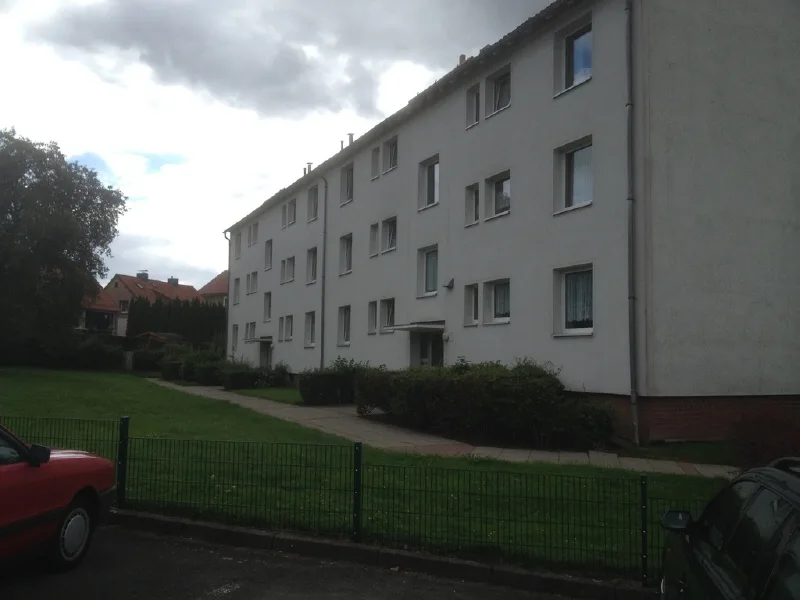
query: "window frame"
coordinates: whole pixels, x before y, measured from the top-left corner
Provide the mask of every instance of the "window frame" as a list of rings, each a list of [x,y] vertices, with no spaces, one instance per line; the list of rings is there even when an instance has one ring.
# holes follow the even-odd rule
[[[304,348],[314,348],[316,344],[316,333],[315,328],[316,324],[315,311],[309,311],[305,313],[304,342]]]
[[[288,203],[284,203],[281,207],[281,229],[285,229],[287,226],[287,219],[288,209],[287,207]]]
[[[296,220],[297,213],[296,202],[296,198],[292,198],[287,204],[288,206],[287,213],[288,211],[287,218],[287,227],[295,224]]]
[[[378,325],[378,301],[368,301],[368,322],[367,331],[368,335],[374,335],[377,333]]]
[[[566,149],[563,153],[563,175],[564,181],[562,205],[562,210],[568,211],[591,205],[594,199],[594,152],[591,138],[590,138]],[[575,201],[575,155],[586,150],[591,151],[589,166],[590,192],[590,197],[588,201],[577,203]]]
[[[464,285],[464,327],[472,327],[480,325],[480,284],[478,283]]]
[[[375,222],[370,224],[369,252],[369,256],[372,258],[378,256],[380,252],[380,222]]]
[[[511,321],[511,291],[510,278],[501,278],[485,282],[483,296],[484,294],[483,323],[486,325],[492,325],[509,324]],[[497,316],[497,289],[501,286],[508,286],[508,314]]]
[[[344,305],[339,307],[338,316],[337,339],[337,346],[350,346],[352,335],[352,310],[351,305]]]
[[[241,290],[240,291],[241,285],[241,278],[234,278],[233,287],[233,304],[237,306],[240,302]]]
[[[237,231],[234,236],[234,259],[241,259],[242,241],[242,231]]]
[[[291,341],[293,338],[293,315],[286,315],[284,321],[284,335],[283,337],[284,341]]]
[[[481,117],[481,84],[478,82],[468,88],[466,92],[466,129],[469,129],[480,123]]]
[[[307,223],[310,223],[318,219],[319,199],[319,185],[315,185],[310,187],[307,193]]]
[[[287,257],[286,262],[286,270],[284,283],[289,283],[295,280],[295,268],[296,266],[295,261],[295,256],[290,256],[292,257]],[[291,277],[289,272],[291,266]]]
[[[375,180],[379,178],[381,174],[381,149],[379,145],[371,149],[371,180]]]
[[[512,77],[511,64],[507,64],[486,78],[486,96],[487,100],[490,96],[489,90],[491,89],[491,104],[487,101],[485,103],[485,118],[488,118],[510,107],[513,99]],[[502,88],[498,87],[507,81],[508,87],[508,101],[504,104],[500,106],[501,100],[499,90]]]
[[[283,342],[284,340],[284,318],[282,315],[280,318],[279,316],[278,327],[278,342]]]
[[[419,188],[418,211],[426,210],[439,205],[441,198],[441,175],[440,156],[437,154],[421,162],[419,166]],[[433,184],[430,183],[431,167],[433,167]],[[430,203],[431,187],[433,192],[433,201]]]
[[[238,338],[239,328],[238,324],[232,324],[231,345],[231,352],[234,353],[238,350]]]
[[[564,90],[568,90],[592,79],[594,62],[594,50],[592,21],[581,26],[564,37]],[[587,34],[591,36],[590,45],[590,51],[591,63],[589,75],[580,81],[576,81],[575,48],[575,43]]]
[[[273,265],[273,239],[269,239],[265,240],[264,261],[264,270],[267,271],[272,269]]]
[[[399,154],[398,136],[394,135],[383,143],[383,155],[384,161],[382,174],[385,174],[397,168],[399,163]]]
[[[349,233],[340,237],[339,273],[340,277],[352,273],[353,261],[353,234]]]
[[[421,298],[438,295],[439,265],[439,253],[438,244],[434,244],[420,249],[418,252],[418,297]],[[434,252],[436,255],[436,277],[432,289],[429,285],[428,276],[428,256]]]
[[[271,322],[272,304],[272,291],[268,291],[264,292],[263,301],[263,311],[262,322]]]
[[[560,334],[566,336],[586,336],[594,334],[594,306],[595,302],[594,285],[594,264],[589,264],[562,269],[559,273],[560,279],[560,295],[561,299],[560,314]],[[580,328],[569,328],[566,321],[567,311],[567,277],[571,275],[584,272],[591,272],[592,276],[592,326]]]
[[[381,254],[387,253],[397,249],[397,217],[395,216],[383,220],[381,223],[380,248]],[[393,238],[394,242],[392,246],[387,245],[387,240],[388,238],[387,233],[389,224],[393,226],[394,232]]]
[[[379,334],[391,334],[395,332],[387,329],[396,325],[396,300],[393,298],[385,298],[380,300],[380,323]],[[391,324],[388,318],[391,314]]]
[[[354,201],[354,163],[351,163],[341,169],[341,179],[340,202],[341,207]]]
[[[513,195],[511,171],[506,170],[487,179],[485,187],[486,197],[484,203],[484,208],[485,212],[484,219],[486,221],[509,215],[512,209]],[[497,210],[497,192],[496,188],[498,184],[505,184],[507,181],[509,190],[507,208],[500,211]]]
[[[477,182],[470,185],[465,188],[465,227],[470,227],[480,223],[480,184]]]
[[[317,246],[307,249],[307,261],[306,284],[309,285],[316,283],[317,279],[317,267],[318,251]]]

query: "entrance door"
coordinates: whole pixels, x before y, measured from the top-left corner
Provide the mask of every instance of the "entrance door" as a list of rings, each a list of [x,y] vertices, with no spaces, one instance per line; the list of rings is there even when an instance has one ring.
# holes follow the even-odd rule
[[[419,364],[422,366],[441,366],[443,363],[443,342],[441,333],[435,332],[431,333],[419,333]]]
[[[271,344],[267,343],[260,343],[260,352],[259,363],[260,367],[266,369],[271,367],[272,357],[272,348]]]

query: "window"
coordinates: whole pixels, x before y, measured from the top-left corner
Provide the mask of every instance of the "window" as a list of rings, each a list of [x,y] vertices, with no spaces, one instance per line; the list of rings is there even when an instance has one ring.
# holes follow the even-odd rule
[[[239,259],[241,255],[242,241],[242,232],[236,232],[234,239],[234,255],[235,259]]]
[[[129,308],[129,301],[125,300],[121,300],[120,302],[119,300],[119,307],[121,312],[127,312]]]
[[[271,321],[272,297],[270,292],[264,292],[263,311],[263,321],[267,322]]]
[[[565,88],[572,87],[590,79],[592,75],[592,29],[591,24],[589,24],[570,35],[566,37],[565,41],[566,59]]]
[[[466,115],[466,123],[467,127],[477,124],[480,120],[480,84],[476,84],[467,90]]]
[[[281,227],[284,228],[287,226],[287,205],[283,204],[281,208]]]
[[[290,257],[286,259],[286,277],[285,281],[290,282],[294,280],[295,276],[295,257]]]
[[[419,291],[418,295],[423,296],[436,294],[438,289],[438,246],[433,246],[419,250]]]
[[[251,246],[258,243],[258,226],[260,225],[256,222],[248,226],[248,246]]]
[[[396,217],[383,220],[382,227],[382,234],[381,238],[382,244],[382,252],[387,252],[396,249],[397,241],[397,221]]]
[[[378,308],[377,301],[370,301],[368,304],[368,334],[375,334],[377,330],[377,312]]]
[[[340,275],[349,274],[352,270],[352,234],[348,234],[340,238]]]
[[[744,506],[758,489],[758,485],[752,482],[744,481],[733,484],[721,492],[707,505],[699,519],[700,530],[705,541],[709,543],[718,550],[722,549],[724,541],[729,538]]]
[[[233,304],[239,304],[240,298],[240,278],[234,278],[233,295]]]
[[[315,311],[305,313],[304,346],[309,348],[315,346]]]
[[[466,188],[465,197],[465,226],[473,225],[478,223],[480,219],[480,186],[476,183]]]
[[[419,208],[424,208],[435,205],[439,203],[439,157],[437,155],[420,164],[420,197]]]
[[[511,207],[511,180],[509,171],[498,175],[487,180],[487,191],[486,214],[487,218],[508,214]]]
[[[285,317],[284,326],[284,341],[290,341],[293,336],[293,315],[289,315]]]
[[[315,282],[317,278],[317,248],[315,247],[307,250],[307,265],[306,282],[310,284]]]
[[[770,587],[764,597],[767,600],[795,600],[800,597],[800,530],[798,530],[794,537],[787,546],[777,565],[771,580]]]
[[[380,174],[380,147],[376,147],[372,149],[371,156],[371,178],[374,179],[378,178]]]
[[[249,295],[251,292],[251,274],[249,273],[247,274],[246,275],[246,295]]]
[[[296,199],[289,200],[288,207],[287,224],[290,225],[294,224],[296,220]]]
[[[464,324],[467,326],[479,324],[480,315],[479,310],[479,286],[476,284],[465,286],[464,311]]]
[[[592,150],[591,144],[565,154],[565,179],[566,183],[564,204],[564,208],[586,205],[592,203],[593,195]]]
[[[256,293],[258,288],[258,273],[259,272],[255,271],[247,275],[247,294]]]
[[[22,458],[17,448],[9,441],[0,436],[0,465],[8,465],[20,462]]]
[[[246,325],[244,340],[250,340],[254,339],[256,335],[255,332],[256,322],[247,322]]]
[[[313,186],[308,190],[307,211],[307,222],[310,222],[318,218],[318,186]]]
[[[232,353],[235,353],[237,351],[238,343],[238,325],[233,325],[232,328],[231,345]]]
[[[488,78],[486,82],[487,96],[489,99],[486,106],[487,116],[492,114],[509,106],[511,101],[511,77],[510,66],[506,66]]]
[[[563,277],[564,319],[564,331],[570,333],[591,332],[593,328],[593,272],[591,268],[578,271],[565,272]]]
[[[370,227],[370,247],[369,251],[371,256],[376,256],[379,251],[379,223],[373,223]]]
[[[349,345],[351,337],[351,308],[348,304],[347,306],[341,306],[339,309],[338,336],[338,345]]]
[[[346,204],[354,200],[354,168],[352,164],[342,169],[341,176],[341,194],[340,205]]]
[[[387,172],[397,167],[398,163],[398,143],[396,136],[384,143],[384,172]]]
[[[269,270],[272,269],[273,255],[273,244],[272,240],[267,240],[265,243],[265,251],[264,256],[265,266],[265,270]]]
[[[395,298],[387,299],[381,300],[380,312],[381,314],[381,333],[393,333],[390,331],[386,329],[395,326]]]
[[[509,323],[511,312],[510,301],[510,282],[507,278],[486,283],[484,287],[484,323]]]
[[[285,259],[281,261],[280,283],[283,284],[286,282],[286,261]]]
[[[279,342],[283,341],[284,337],[284,317],[280,317],[279,319],[278,332],[278,340]]]

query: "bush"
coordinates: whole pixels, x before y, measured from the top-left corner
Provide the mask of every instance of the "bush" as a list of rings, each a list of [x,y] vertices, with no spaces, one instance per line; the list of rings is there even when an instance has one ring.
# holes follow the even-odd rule
[[[161,378],[166,381],[173,381],[181,378],[182,363],[181,361],[164,359],[161,364]]]
[[[112,346],[105,344],[99,339],[93,337],[89,337],[78,344],[71,362],[74,368],[100,370],[122,370],[124,361],[124,353],[120,346]]]
[[[271,371],[272,376],[271,387],[285,387],[289,384],[291,377],[289,366],[282,361],[277,363]]]
[[[165,352],[162,350],[141,349],[134,351],[133,356],[133,368],[137,371],[156,371],[160,370],[161,362],[164,358]]]
[[[259,376],[259,372],[253,369],[248,363],[232,360],[228,360],[221,363],[222,384],[224,388],[229,390],[242,389],[250,389],[255,388]]]
[[[198,364],[217,363],[222,360],[223,356],[212,350],[198,350],[183,356],[181,360],[183,364],[182,372],[182,376],[185,381],[196,381],[196,367]]]
[[[298,383],[298,389],[305,405],[323,405],[350,404],[354,402],[355,386],[355,378],[361,373],[371,370],[368,362],[360,362],[337,357],[329,367],[324,369],[310,369],[301,373]]]
[[[740,420],[735,429],[735,442],[740,466],[744,468],[751,468],[765,465],[779,458],[800,455],[800,415],[785,414],[780,417],[765,415],[750,415]]]
[[[211,362],[201,362],[194,365],[194,381],[200,385],[207,386],[217,386],[222,384],[222,374],[219,361],[215,361]]]
[[[359,414],[366,414],[378,407],[400,425],[460,439],[470,439],[486,443],[569,450],[586,450],[597,447],[609,439],[613,430],[612,415],[604,409],[588,402],[567,398],[563,385],[551,367],[522,360],[510,368],[498,363],[470,364],[460,360],[455,366],[441,368],[419,367],[399,371],[365,370],[356,375],[355,391]]]

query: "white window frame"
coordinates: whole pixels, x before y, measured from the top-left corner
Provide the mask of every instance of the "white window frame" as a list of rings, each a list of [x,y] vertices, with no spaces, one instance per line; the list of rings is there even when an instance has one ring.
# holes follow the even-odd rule
[[[467,89],[466,96],[466,128],[468,129],[478,124],[481,118],[481,86],[479,82]]]
[[[564,90],[568,90],[592,79],[594,58],[593,32],[591,20],[589,23],[582,25],[564,37]],[[587,34],[591,36],[590,45],[590,54],[592,63],[589,74],[584,76],[575,77],[575,42]]]
[[[233,304],[238,305],[240,301],[240,289],[241,285],[240,278],[235,278],[233,284]]]
[[[480,184],[476,182],[465,188],[465,227],[468,227],[479,224],[480,220]]]
[[[284,333],[284,317],[279,317],[278,332],[278,341],[283,343],[284,339],[283,337]]]
[[[510,214],[513,200],[512,194],[513,194],[511,175],[510,171],[506,171],[487,179],[486,184],[485,219],[492,219]],[[497,201],[496,186],[499,184],[504,184],[508,182],[509,193],[508,204],[507,208],[502,210],[497,210],[498,205]]]
[[[319,200],[319,188],[317,184],[308,189],[307,210],[307,222],[309,223],[314,221],[318,218]]]
[[[370,301],[368,304],[368,324],[367,331],[368,335],[373,335],[377,333],[378,313],[378,301]]]
[[[284,322],[284,341],[291,341],[293,337],[293,315],[286,315]]]
[[[284,260],[281,260],[280,275],[280,284],[283,285],[286,281],[286,259],[282,259]]]
[[[351,342],[352,332],[352,314],[351,305],[339,306],[338,317],[338,323],[337,346],[349,346]]]
[[[374,180],[379,178],[381,173],[380,152],[380,148],[381,147],[377,146],[372,149],[371,154],[371,179]]]
[[[383,156],[384,160],[383,171],[383,175],[397,168],[399,161],[398,151],[399,153],[398,139],[396,135],[383,143]]]
[[[258,243],[258,229],[259,225],[257,221],[248,226],[248,247],[254,245]]]
[[[281,207],[281,228],[284,229],[287,227],[287,205],[285,202]]]
[[[296,198],[292,198],[288,203],[288,207],[287,226],[293,225],[296,221]]]
[[[306,348],[314,348],[316,336],[315,333],[315,311],[305,312],[304,346]]]
[[[511,290],[510,279],[507,278],[503,279],[498,279],[484,283],[484,305],[483,309],[484,315],[484,324],[508,324],[511,320]],[[496,288],[501,285],[508,286],[508,305],[509,310],[507,316],[496,316]]]
[[[263,302],[263,322],[271,322],[272,302],[272,292],[265,292]]]
[[[441,185],[441,171],[439,155],[437,154],[420,163],[419,170],[419,195],[418,210],[425,210],[431,208],[440,204],[441,195],[440,191]],[[431,175],[430,170],[432,166],[434,179],[433,188],[433,200],[431,201],[430,195],[429,180]]]
[[[273,243],[272,239],[270,239],[265,241],[265,251],[264,258],[265,264],[264,271],[271,270],[273,265]]]
[[[352,272],[353,260],[353,238],[352,233],[340,236],[339,276],[347,275]]]
[[[396,217],[391,217],[384,220],[381,225],[381,253],[386,253],[397,249],[397,217]],[[389,245],[391,240],[390,236],[388,234],[390,227],[393,227],[394,232],[392,245]]]
[[[369,253],[370,257],[378,256],[380,247],[380,224],[377,222],[370,224]]]
[[[563,152],[563,182],[564,180],[562,206],[563,210],[571,210],[591,205],[593,203],[594,189],[594,153],[591,138],[586,140],[568,148]],[[590,152],[589,174],[590,184],[590,197],[586,200],[576,203],[574,194],[575,190],[575,154],[586,151]]]
[[[480,324],[480,285],[476,283],[464,286],[464,326],[476,326]]]
[[[238,334],[239,328],[238,324],[234,324],[232,327],[231,345],[231,349],[232,353],[236,352],[238,348]]]
[[[293,282],[295,278],[295,257],[291,256],[286,259],[286,276],[285,283]]]
[[[419,249],[418,254],[418,298],[434,296],[438,294],[439,266],[439,259],[438,244]],[[436,253],[436,279],[433,283],[432,289],[429,289],[428,272],[428,255],[432,253]]]
[[[555,333],[565,336],[586,336],[593,335],[594,331],[594,264],[588,264],[575,267],[565,268],[558,271],[558,275],[560,288],[560,307],[556,314],[559,314],[559,323]],[[567,279],[570,274],[589,272],[592,274],[592,326],[587,328],[568,328],[566,320],[567,292]]]
[[[354,165],[352,163],[341,169],[341,188],[340,207],[354,201]]]
[[[486,79],[486,118],[490,117],[495,114],[510,107],[513,96],[513,83],[511,71],[511,65],[509,64],[500,69],[491,75]],[[508,84],[508,101],[503,105],[500,94],[501,85],[507,80]],[[488,101],[491,97],[491,102]]]
[[[254,271],[248,274],[249,284],[249,294],[257,293],[258,289],[258,271]]]
[[[307,261],[306,280],[306,284],[310,285],[317,281],[317,259],[318,251],[316,246],[307,250]]]
[[[243,232],[239,231],[235,233],[234,240],[234,258],[238,260],[241,256],[242,244],[242,233]]]
[[[245,287],[246,289],[245,294],[248,295],[251,293],[251,273],[247,273],[246,276],[246,283]]]
[[[394,331],[387,330],[387,328],[396,326],[396,305],[395,298],[387,298],[380,301],[380,333],[383,334],[394,333]]]

